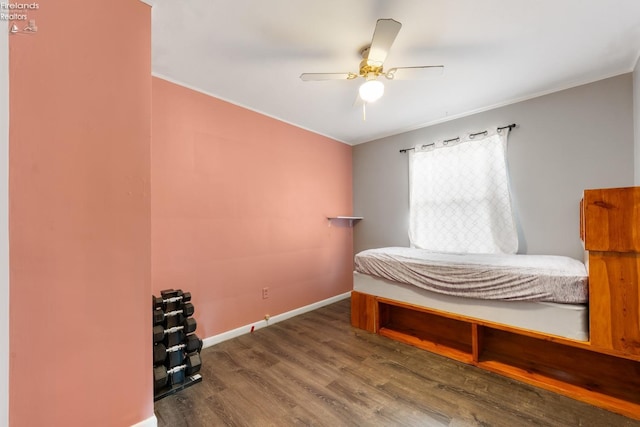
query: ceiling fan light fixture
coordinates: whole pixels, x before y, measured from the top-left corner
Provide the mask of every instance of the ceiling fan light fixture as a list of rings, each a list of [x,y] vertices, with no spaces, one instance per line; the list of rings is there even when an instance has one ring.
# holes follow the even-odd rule
[[[363,101],[371,103],[377,101],[384,93],[384,83],[375,79],[369,79],[360,86],[359,90],[359,94]]]

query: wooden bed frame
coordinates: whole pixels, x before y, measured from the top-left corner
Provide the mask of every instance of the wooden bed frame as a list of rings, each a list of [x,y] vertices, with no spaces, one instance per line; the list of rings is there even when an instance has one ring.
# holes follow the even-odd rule
[[[590,341],[579,341],[404,303],[354,291],[351,297],[351,321],[353,326],[397,340],[465,363],[571,397],[640,420],[640,186],[614,189],[586,190],[580,205],[580,234],[588,252],[589,290],[589,317]]]

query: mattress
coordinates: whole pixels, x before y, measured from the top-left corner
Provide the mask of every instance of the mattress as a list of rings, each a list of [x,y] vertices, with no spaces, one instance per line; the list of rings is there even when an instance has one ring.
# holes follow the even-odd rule
[[[564,304],[544,302],[486,300],[470,298],[462,298],[436,293],[411,285],[394,282],[381,278],[365,274],[354,272],[354,290],[359,292],[409,304],[415,305],[464,316],[556,336],[582,341],[588,341],[589,337],[588,327],[589,321],[587,304]]]
[[[358,272],[417,287],[441,294],[468,298],[494,300],[551,302],[575,304],[588,302],[588,274],[584,263],[568,257],[545,255],[489,254],[442,254],[414,248],[390,247],[362,251],[355,256],[355,270]]]

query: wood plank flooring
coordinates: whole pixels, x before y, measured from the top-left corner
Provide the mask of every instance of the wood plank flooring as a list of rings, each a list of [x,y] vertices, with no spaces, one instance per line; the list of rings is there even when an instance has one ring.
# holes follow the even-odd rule
[[[350,303],[348,299],[202,350],[202,382],[157,402],[154,407],[159,427],[240,426],[513,426],[640,426],[640,422],[528,385],[351,327],[350,322]]]

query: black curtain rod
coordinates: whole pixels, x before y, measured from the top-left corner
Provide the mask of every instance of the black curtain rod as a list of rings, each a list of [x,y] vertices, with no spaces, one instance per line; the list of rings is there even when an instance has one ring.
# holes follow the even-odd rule
[[[516,125],[515,123],[508,125],[496,128],[498,132],[505,129],[509,129],[509,131],[510,131],[517,126]],[[475,136],[486,134],[489,132],[486,129],[485,131],[474,133],[469,134],[469,136],[472,140]],[[449,142],[456,141],[460,139],[460,137],[456,137],[454,138],[445,140],[442,142],[446,145]],[[401,149],[398,151],[401,153],[405,153],[410,150],[414,150],[415,148],[411,147],[413,148],[409,148]],[[435,144],[428,144],[425,146],[433,145]]]

